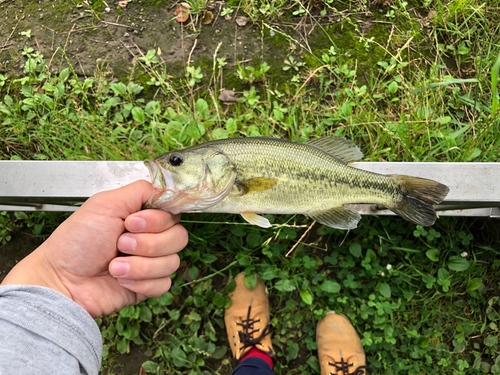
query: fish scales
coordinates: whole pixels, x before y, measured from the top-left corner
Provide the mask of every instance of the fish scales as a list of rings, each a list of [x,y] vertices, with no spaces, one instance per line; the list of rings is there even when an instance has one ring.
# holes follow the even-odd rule
[[[371,203],[383,205],[409,221],[424,226],[432,225],[437,218],[432,204],[439,204],[446,196],[449,190],[446,186],[435,181],[415,177],[396,175],[381,175],[351,167],[347,163],[361,159],[362,154],[353,142],[342,137],[329,136],[298,143],[274,138],[258,137],[227,139],[207,142],[181,150],[169,152],[150,162],[146,162],[152,176],[154,191],[144,208],[159,208],[172,213],[187,212],[205,212],[240,213],[244,219],[253,224],[265,227],[271,226],[268,220],[257,214],[303,214],[331,227],[343,229],[354,229],[360,219],[359,213],[345,206],[346,204]]]
[[[347,166],[334,157],[308,144],[288,142],[280,139],[256,138],[242,138],[238,143],[227,140],[212,141],[207,144],[220,149],[235,164],[238,180],[243,181],[257,177],[274,178],[279,180],[275,187],[257,194],[248,194],[241,196],[236,185],[231,191],[228,196],[215,206],[208,208],[203,212],[215,212],[238,213],[244,210],[274,214],[306,213],[327,207],[334,207],[349,203],[369,203],[386,204],[396,196],[397,184],[389,177],[361,170]]]

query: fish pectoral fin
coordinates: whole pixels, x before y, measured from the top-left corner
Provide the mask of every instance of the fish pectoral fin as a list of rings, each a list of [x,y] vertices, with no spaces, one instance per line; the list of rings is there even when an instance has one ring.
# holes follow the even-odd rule
[[[248,194],[256,193],[271,189],[273,187],[278,183],[278,179],[274,178],[268,178],[258,177],[242,181],[238,181],[236,184],[240,192],[240,196]]]
[[[340,136],[326,136],[307,141],[306,144],[313,146],[335,157],[340,160],[346,164],[362,159],[363,154],[353,141]]]
[[[352,209],[341,206],[327,210],[317,211],[307,213],[306,215],[319,223],[333,228],[346,230],[349,229],[355,229],[358,223],[361,218],[360,214],[356,211]]]
[[[256,225],[263,228],[270,228],[271,224],[268,219],[257,214],[253,212],[241,212],[240,214],[245,220],[251,224]]]

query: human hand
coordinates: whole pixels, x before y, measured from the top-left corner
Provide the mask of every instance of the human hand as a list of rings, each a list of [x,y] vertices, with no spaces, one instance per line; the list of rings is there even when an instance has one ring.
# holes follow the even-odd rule
[[[138,181],[121,188],[96,194],[87,200],[80,208],[58,227],[46,241],[32,253],[17,264],[5,278],[2,284],[40,285],[51,288],[64,294],[75,301],[92,315],[96,317],[116,311],[127,305],[136,304],[149,297],[159,297],[171,287],[170,275],[178,269],[180,261],[177,253],[186,246],[188,239],[187,231],[179,224],[180,215],[174,215],[158,210],[141,210],[143,203],[147,201],[153,190],[151,184],[145,181]]]

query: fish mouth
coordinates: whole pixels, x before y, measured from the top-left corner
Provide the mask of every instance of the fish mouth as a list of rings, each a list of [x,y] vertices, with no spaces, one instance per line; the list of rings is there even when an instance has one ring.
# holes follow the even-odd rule
[[[176,194],[176,188],[171,171],[161,166],[158,162],[152,161],[145,161],[144,164],[148,169],[153,187],[153,192],[143,207],[144,209],[151,208],[158,208],[160,202],[161,203],[169,200]]]

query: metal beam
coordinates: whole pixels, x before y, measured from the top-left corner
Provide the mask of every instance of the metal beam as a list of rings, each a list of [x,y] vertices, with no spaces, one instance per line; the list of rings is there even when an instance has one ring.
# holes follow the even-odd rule
[[[148,171],[142,162],[132,161],[0,161],[0,210],[25,211],[70,211],[75,209],[71,204],[80,203],[97,192],[114,189],[140,179],[150,180]],[[358,162],[351,165],[355,167],[383,174],[400,174],[432,179],[445,184],[450,188],[450,193],[442,204],[437,207],[441,216],[499,216],[498,209],[500,205],[500,190],[497,185],[500,180],[500,163],[433,163],[383,162]],[[356,205],[356,209],[365,214],[393,214],[388,210],[380,210],[373,205]]]

